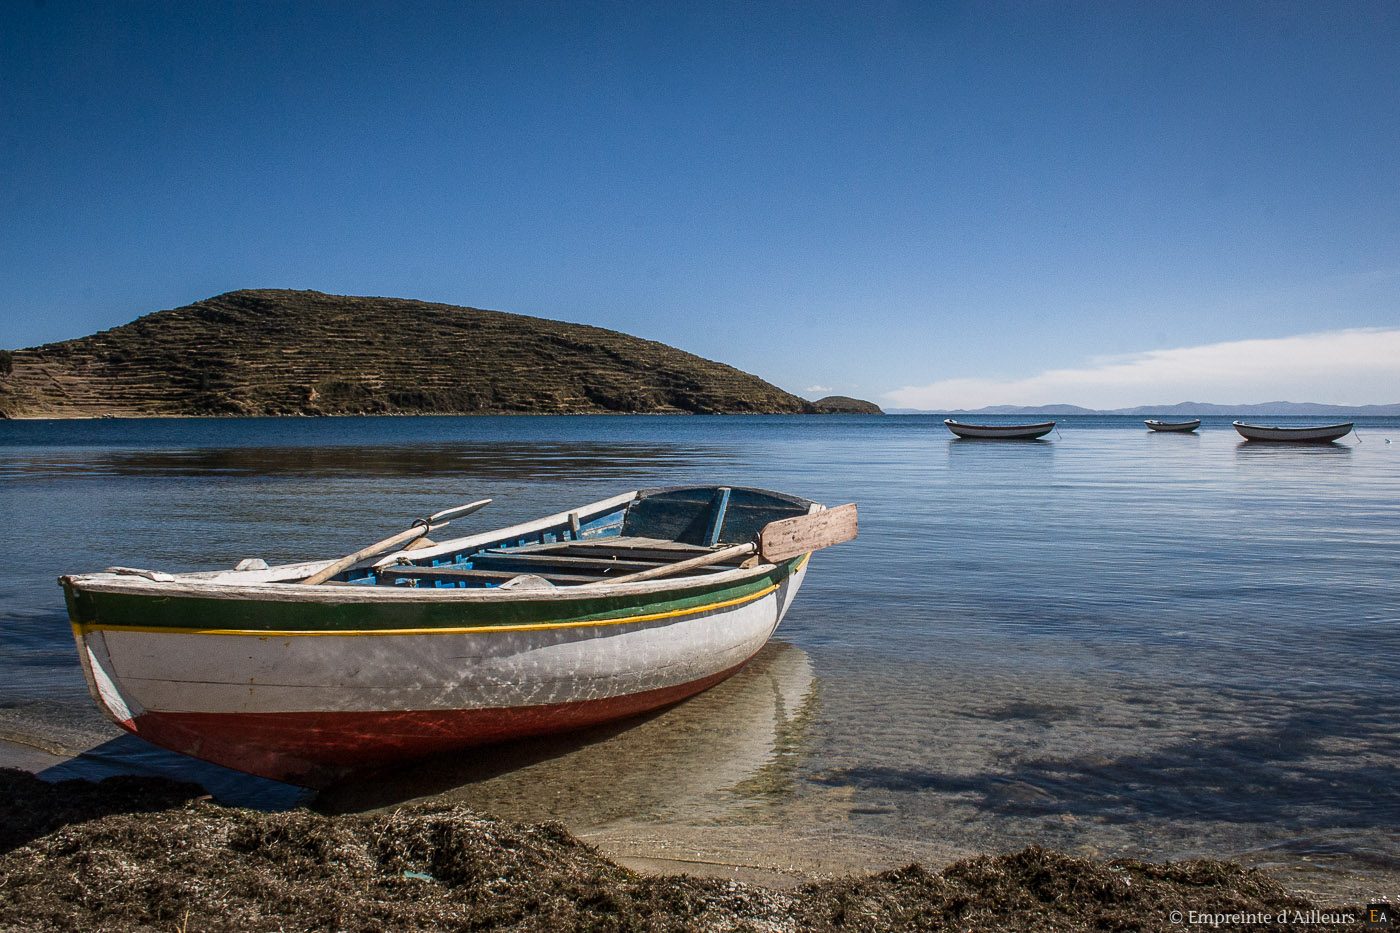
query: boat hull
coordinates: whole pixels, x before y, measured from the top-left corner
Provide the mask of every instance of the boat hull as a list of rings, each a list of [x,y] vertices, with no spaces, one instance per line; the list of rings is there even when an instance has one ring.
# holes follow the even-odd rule
[[[1250,441],[1297,443],[1327,443],[1335,441],[1351,432],[1353,428],[1353,423],[1298,428],[1252,425],[1237,421],[1232,424],[1241,436]]]
[[[70,614],[89,688],[107,715],[121,727],[160,746],[265,777],[316,787],[382,764],[500,740],[569,730],[647,712],[698,693],[739,669],[769,639],[802,581],[806,556],[757,573],[735,571],[701,582],[645,584],[625,594],[490,597],[450,590],[411,600],[402,592],[371,600],[345,586],[311,599],[269,601],[173,594],[159,583],[112,592],[68,586]]]
[[[944,423],[952,433],[962,438],[993,439],[1018,439],[1025,440],[1041,438],[1055,428],[1055,422],[1018,425],[970,425],[946,419]]]
[[[1195,431],[1201,423],[1199,419],[1182,422],[1165,422],[1154,420],[1148,420],[1143,423],[1153,431],[1165,433],[1186,433]]]

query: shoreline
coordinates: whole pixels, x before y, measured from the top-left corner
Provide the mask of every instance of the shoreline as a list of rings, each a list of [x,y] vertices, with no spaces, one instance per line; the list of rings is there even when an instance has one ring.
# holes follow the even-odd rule
[[[11,803],[0,824],[1,927],[40,930],[87,928],[126,931],[165,927],[232,930],[256,928],[343,929],[349,921],[381,928],[747,930],[767,931],[937,929],[955,925],[958,930],[1177,930],[1186,916],[1247,918],[1225,922],[1242,929],[1359,929],[1364,903],[1324,903],[1296,895],[1265,871],[1208,859],[1159,864],[1127,859],[1096,862],[1033,846],[1016,853],[959,860],[935,872],[914,863],[880,873],[800,881],[781,888],[740,878],[702,877],[695,872],[661,873],[620,862],[557,823],[525,824],[499,820],[458,807],[404,806],[387,813],[327,815],[304,809],[271,813],[225,806],[207,797],[202,786],[159,778],[113,777],[97,783],[77,779],[52,785],[25,771],[2,769],[0,790]]]
[[[886,886],[891,874],[911,869],[932,877],[972,863],[1025,860],[1032,849],[1054,862],[1057,871],[1087,871],[1112,878],[1121,864],[1146,865],[1168,872],[1193,864],[1230,881],[1226,889],[1232,903],[1241,898],[1237,885],[1268,883],[1272,896],[1292,898],[1307,909],[1338,909],[1396,896],[1362,874],[1318,865],[1306,873],[1210,858],[1159,863],[1129,859],[1094,858],[1032,846],[1019,852],[976,852],[928,840],[917,842],[842,834],[840,830],[767,823],[664,822],[646,818],[625,818],[590,826],[573,821],[503,819],[443,795],[362,809],[335,809],[336,800],[318,801],[309,795],[264,801],[251,807],[220,802],[224,795],[191,765],[189,780],[135,773],[130,761],[104,761],[99,748],[81,749],[80,735],[47,738],[8,728],[0,732],[0,787],[14,803],[0,830],[0,838],[15,838],[15,821],[45,829],[38,838],[77,832],[87,818],[115,814],[127,834],[140,835],[174,852],[185,843],[161,827],[196,801],[214,824],[303,819],[324,820],[327,827],[393,824],[409,815],[484,820],[529,832],[554,831],[600,860],[589,871],[626,872],[655,882],[735,884],[791,899],[814,886]],[[92,778],[67,776],[90,762]],[[1076,909],[1100,911],[1110,906],[1093,900]],[[131,743],[138,741],[110,726],[111,734]],[[208,765],[227,777],[239,775]],[[152,799],[166,803],[158,809],[149,804]]]

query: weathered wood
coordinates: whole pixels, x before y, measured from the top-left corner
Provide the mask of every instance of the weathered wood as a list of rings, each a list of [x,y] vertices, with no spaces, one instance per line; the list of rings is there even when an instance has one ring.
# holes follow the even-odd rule
[[[667,560],[610,559],[603,557],[583,557],[544,553],[523,554],[519,553],[496,553],[487,551],[472,555],[471,560],[473,566],[488,568],[516,566],[527,568],[554,566],[561,570],[571,570],[628,573],[666,564]]]
[[[605,536],[577,541],[556,541],[515,546],[487,548],[483,553],[492,554],[556,554],[568,556],[666,561],[710,552],[713,549],[702,546],[649,538]]]
[[[718,563],[743,555],[755,553],[757,545],[750,542],[732,546],[685,560],[622,576],[602,580],[592,585],[603,583],[612,584],[638,582],[672,575]]]
[[[362,549],[338,560],[301,581],[304,585],[318,585],[359,562],[395,549],[407,543],[423,537],[435,529],[444,526],[452,520],[475,512],[490,503],[492,499],[483,499],[472,503],[435,513],[425,520],[420,520],[411,528]]]
[[[851,503],[805,515],[770,523],[760,532],[759,552],[765,560],[776,563],[810,552],[854,539],[857,535],[857,504]]]
[[[484,570],[446,567],[396,566],[381,568],[376,572],[382,578],[464,580],[476,580],[484,582],[504,582],[522,575],[523,571]],[[599,579],[594,576],[533,571],[528,572],[555,583],[580,584],[595,582]]]
[[[853,503],[770,523],[761,530],[759,542],[738,544],[689,559],[600,582],[625,583],[661,578],[756,553],[766,562],[777,563],[823,548],[854,539],[857,535],[857,507]]]

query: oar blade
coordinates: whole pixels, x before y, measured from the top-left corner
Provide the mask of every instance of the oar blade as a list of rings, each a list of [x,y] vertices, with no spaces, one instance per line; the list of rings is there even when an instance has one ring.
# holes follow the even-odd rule
[[[857,535],[857,504],[851,503],[805,515],[769,523],[760,532],[760,554],[767,562],[781,562],[820,549],[854,539]]]
[[[429,517],[427,521],[429,525],[435,527],[449,522],[453,520],[475,512],[491,503],[492,499],[488,498],[435,513]]]

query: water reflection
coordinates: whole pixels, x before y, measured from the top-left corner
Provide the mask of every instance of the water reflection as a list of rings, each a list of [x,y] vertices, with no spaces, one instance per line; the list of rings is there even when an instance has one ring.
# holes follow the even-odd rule
[[[1053,440],[1047,437],[1033,438],[1009,437],[994,437],[956,436],[948,440],[950,444],[956,446],[962,445],[969,446],[985,445],[996,446],[1004,444],[1014,446],[1053,447]]]
[[[411,800],[439,805],[457,805],[520,821],[561,820],[576,831],[622,819],[655,819],[682,812],[691,819],[745,802],[780,799],[791,792],[794,772],[807,753],[807,725],[816,709],[818,692],[807,653],[789,643],[773,640],[739,673],[700,695],[652,715],[596,729],[469,750],[321,792],[316,807],[327,812],[363,811],[392,806]]]
[[[1324,443],[1306,442],[1268,442],[1264,443],[1242,440],[1235,445],[1236,455],[1241,458],[1266,459],[1280,459],[1286,457],[1306,456],[1339,458],[1344,459],[1349,458],[1353,452],[1352,446],[1333,442]]]
[[[0,458],[0,476],[35,478],[59,475],[101,475],[127,477],[186,477],[296,475],[369,477],[438,474],[517,479],[522,473],[610,478],[650,471],[666,471],[693,464],[697,455],[720,467],[737,462],[734,452],[725,446],[659,443],[542,442],[526,443],[500,442],[496,443],[456,443],[379,446],[302,446],[112,449],[45,452],[43,456]]]
[[[950,465],[971,466],[977,463],[1038,463],[1047,462],[1054,457],[1056,443],[1045,439],[1000,439],[978,438],[952,438],[947,441],[946,446]]]

